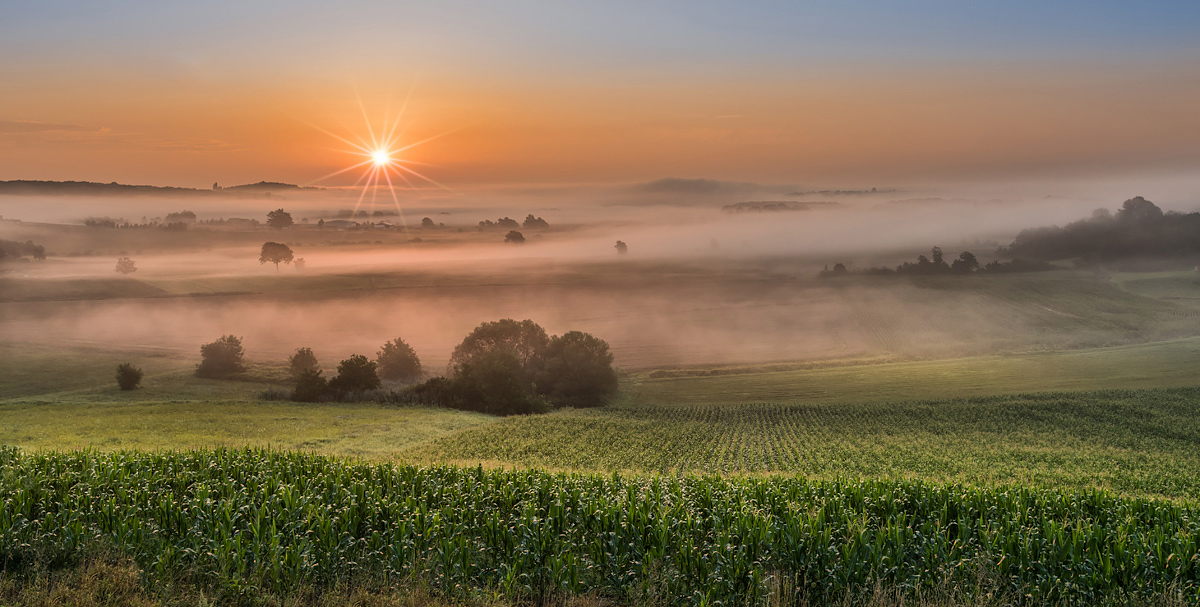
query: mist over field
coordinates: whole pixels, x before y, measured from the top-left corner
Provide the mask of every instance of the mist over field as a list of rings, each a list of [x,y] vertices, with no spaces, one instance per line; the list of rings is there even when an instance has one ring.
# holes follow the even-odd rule
[[[0,278],[0,330],[11,340],[155,350],[193,357],[200,345],[227,333],[242,336],[251,359],[281,360],[299,346],[312,347],[328,365],[352,353],[374,354],[384,340],[402,336],[433,369],[445,364],[455,344],[479,323],[502,318],[533,319],[552,333],[581,329],[609,341],[618,365],[631,367],[809,361],[862,357],[913,358],[976,354],[1037,347],[1100,345],[1130,340],[1107,316],[1094,314],[1082,292],[1018,298],[1005,295],[1005,289],[1029,289],[1028,284],[1007,285],[1001,277],[964,284],[858,280],[834,284],[814,279],[820,270],[841,262],[852,270],[895,265],[941,246],[950,258],[969,250],[986,263],[1023,228],[1074,221],[1101,207],[1116,210],[1121,194],[1099,203],[1093,195],[995,198],[994,191],[764,191],[760,186],[696,180],[667,180],[601,192],[608,204],[588,204],[554,191],[557,206],[534,206],[551,198],[546,191],[495,194],[474,206],[436,212],[418,207],[403,215],[357,219],[393,222],[389,229],[315,229],[316,217],[332,218],[348,202],[344,194],[321,192],[294,199],[246,201],[239,215],[174,198],[80,200],[56,197],[4,199],[5,219],[85,208],[105,217],[193,210],[201,222],[182,232],[9,221],[0,222],[0,238],[41,243],[50,253],[48,261],[10,267]],[[206,226],[204,220],[235,216],[262,220],[277,205],[287,208],[299,225],[283,231]],[[523,229],[525,244],[502,243],[506,229],[480,229],[477,222],[509,216],[520,222],[528,213],[546,219],[550,228]],[[304,269],[259,263],[258,248],[267,240],[286,242],[305,263]],[[736,209],[771,202],[771,194],[804,209],[772,211]],[[112,272],[117,256],[131,256],[139,270],[126,278]],[[435,228],[419,228],[421,217],[434,217]],[[615,241],[627,242],[629,254],[617,254]]]

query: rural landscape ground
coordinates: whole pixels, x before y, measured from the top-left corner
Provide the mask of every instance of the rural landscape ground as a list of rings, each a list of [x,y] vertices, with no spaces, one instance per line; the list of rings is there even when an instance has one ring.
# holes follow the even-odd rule
[[[337,595],[350,602],[787,604],[813,602],[972,604],[1129,602],[1190,605],[1200,596],[1200,275],[1180,264],[1130,269],[1068,267],[1037,273],[816,278],[819,259],[762,255],[554,260],[550,254],[462,261],[495,239],[492,231],[449,231],[339,247],[305,232],[285,236],[315,262],[344,255],[416,256],[416,263],[359,267],[353,259],[303,273],[244,263],[263,232],[125,242],[120,230],[5,221],[0,237],[81,250],[0,274],[0,425],[6,505],[3,514],[6,601],[53,603],[55,595],[104,601],[330,604]],[[291,402],[287,356],[298,347],[313,347],[325,370],[352,353],[369,355],[397,334],[412,343],[429,373],[443,373],[455,343],[481,321],[532,317],[553,333],[581,329],[609,341],[619,373],[619,389],[604,406],[504,417],[440,407],[371,402]],[[228,380],[195,377],[200,345],[226,333],[243,337],[248,368]],[[138,247],[142,269],[130,276],[112,275],[110,258]],[[127,361],[146,373],[138,390],[119,389],[113,370]],[[540,247],[578,241],[585,227],[546,232]]]

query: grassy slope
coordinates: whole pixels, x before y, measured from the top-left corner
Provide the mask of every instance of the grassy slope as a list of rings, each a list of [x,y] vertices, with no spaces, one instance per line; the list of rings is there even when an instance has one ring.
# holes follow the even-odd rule
[[[487,415],[428,408],[403,408],[373,404],[306,404],[258,400],[257,396],[282,378],[279,367],[252,363],[246,381],[208,380],[191,376],[194,361],[134,352],[116,353],[87,349],[60,350],[8,344],[0,346],[0,364],[10,372],[0,375],[0,443],[27,449],[176,449],[218,445],[235,446],[265,446],[385,460],[400,449],[491,420]],[[115,386],[115,365],[128,359],[147,373],[140,389],[127,393]]]

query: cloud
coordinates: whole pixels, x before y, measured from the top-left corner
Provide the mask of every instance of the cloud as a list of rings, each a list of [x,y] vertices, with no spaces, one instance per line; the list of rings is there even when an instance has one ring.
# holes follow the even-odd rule
[[[102,134],[110,131],[107,127],[91,127],[71,124],[38,122],[34,121],[17,120],[15,121],[0,121],[0,134],[28,134],[51,133],[91,133]]]

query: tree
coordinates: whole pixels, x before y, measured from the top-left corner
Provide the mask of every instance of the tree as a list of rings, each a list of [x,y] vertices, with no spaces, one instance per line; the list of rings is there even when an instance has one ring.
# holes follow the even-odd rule
[[[432,219],[428,217],[424,217],[421,221],[421,227],[424,229],[430,229],[436,227]]]
[[[532,214],[528,214],[523,223],[523,227],[531,229],[536,228],[549,228],[549,224],[542,217],[536,217]]]
[[[293,225],[294,223],[292,216],[281,208],[278,209],[267,214],[267,224],[270,228],[279,229],[287,228]]]
[[[294,259],[293,264],[297,271],[301,272],[305,269],[306,265],[306,261],[303,257],[299,257]]]
[[[280,263],[291,263],[294,258],[294,252],[285,244],[273,242],[266,242],[262,247],[260,255],[260,264],[271,262],[276,265],[277,271]]]
[[[380,387],[380,380],[377,374],[375,361],[370,361],[366,356],[356,354],[340,362],[338,366],[338,375],[329,381],[329,388],[335,392],[342,394],[376,389]]]
[[[951,272],[962,274],[973,272],[979,269],[980,265],[975,255],[968,251],[963,251],[958,258],[951,265]]]
[[[297,349],[293,355],[288,360],[290,374],[295,378],[308,371],[319,370],[319,364],[311,348],[306,347],[302,347]]]
[[[243,361],[244,353],[240,338],[230,335],[226,335],[210,343],[201,346],[202,362],[197,366],[196,377],[215,378],[225,377],[243,371],[244,367]]]
[[[141,369],[135,367],[129,363],[122,363],[117,366],[116,380],[121,390],[133,390],[138,388],[143,377],[143,373]]]
[[[326,397],[329,391],[329,386],[319,369],[310,369],[304,371],[297,376],[296,385],[291,396],[291,400],[298,402],[316,402],[321,400]]]
[[[405,342],[398,337],[393,340],[385,343],[377,354],[377,362],[379,375],[382,379],[395,380],[412,380],[420,377],[422,373],[421,363],[415,351]]]
[[[527,319],[519,322],[512,319],[503,319],[496,321],[483,323],[476,328],[455,348],[450,360],[451,369],[457,371],[466,363],[494,351],[507,351],[512,353],[520,363],[522,368],[531,373],[540,361],[541,357],[549,343],[549,339],[544,329],[532,321]]]
[[[570,331],[561,336],[552,337],[544,354],[544,360],[537,374],[536,391],[547,397],[557,406],[598,406],[617,389],[618,379],[612,367],[613,357],[606,342],[589,334],[577,331]]]
[[[136,263],[128,257],[120,257],[117,261],[115,271],[124,275],[128,275],[137,271]]]
[[[458,405],[462,408],[497,415],[523,414],[545,412],[549,410],[549,403],[537,396],[518,356],[511,350],[498,349],[482,353],[459,367],[453,379],[453,394]]]
[[[834,274],[843,275],[848,273],[847,267],[842,263],[835,263],[832,271]]]
[[[1124,201],[1122,208],[1117,213],[1117,220],[1130,223],[1150,223],[1162,218],[1164,214],[1158,206],[1142,197],[1138,196]]]
[[[626,244],[622,240],[617,240],[615,247],[617,253],[622,255],[627,254],[628,248]]]
[[[522,244],[526,241],[524,237],[519,231],[513,230],[507,233],[504,240],[505,243],[518,244]]]

